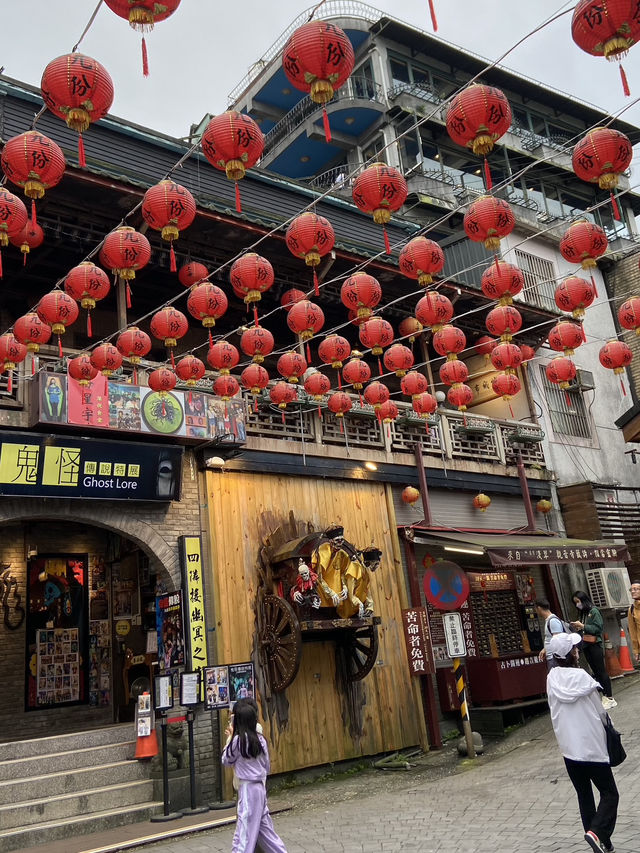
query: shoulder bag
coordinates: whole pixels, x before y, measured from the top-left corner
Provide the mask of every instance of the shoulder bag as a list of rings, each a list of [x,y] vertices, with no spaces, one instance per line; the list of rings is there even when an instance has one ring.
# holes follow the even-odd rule
[[[606,736],[607,748],[609,756],[609,763],[611,767],[616,767],[623,763],[627,756],[621,741],[621,735],[614,727],[611,719],[607,713],[604,725]]]

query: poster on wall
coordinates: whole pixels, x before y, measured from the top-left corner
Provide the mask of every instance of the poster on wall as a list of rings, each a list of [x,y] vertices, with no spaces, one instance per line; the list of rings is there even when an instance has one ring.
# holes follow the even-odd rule
[[[246,662],[248,663],[234,664],[229,665],[229,693],[230,707],[232,708],[237,700],[242,699],[255,699],[255,685],[254,666],[252,662]]]
[[[82,704],[88,702],[88,554],[67,554],[63,555],[43,555],[29,561],[27,571],[27,586],[25,707],[27,711],[73,704]]]
[[[185,644],[182,591],[179,590],[156,597],[156,621],[159,669],[162,674],[185,664]]]
[[[229,707],[229,669],[227,665],[206,667],[204,671],[205,705],[205,710],[215,710]]]

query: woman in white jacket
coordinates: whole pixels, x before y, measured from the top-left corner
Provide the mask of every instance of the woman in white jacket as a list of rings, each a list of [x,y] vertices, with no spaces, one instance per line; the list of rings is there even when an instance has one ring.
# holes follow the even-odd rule
[[[604,725],[606,713],[602,706],[599,692],[602,688],[587,672],[579,667],[577,646],[582,638],[577,634],[558,633],[551,638],[548,651],[556,660],[556,666],[548,672],[547,693],[553,727],[570,778],[576,790],[582,822],[585,832],[584,839],[594,851],[611,853],[614,849],[611,838],[616,822],[619,796],[609,762]],[[596,809],[592,783],[600,793],[600,800]]]

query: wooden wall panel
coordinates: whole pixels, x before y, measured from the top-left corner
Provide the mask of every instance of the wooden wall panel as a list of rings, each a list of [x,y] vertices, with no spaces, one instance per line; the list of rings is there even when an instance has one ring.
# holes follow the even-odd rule
[[[207,476],[208,503],[213,577],[209,580],[215,596],[217,659],[221,664],[245,661],[252,657],[255,628],[254,602],[257,584],[256,568],[259,546],[265,536],[288,521],[290,511],[298,522],[310,523],[319,530],[334,522],[344,525],[346,539],[361,548],[374,543],[383,550],[383,565],[373,576],[371,593],[382,621],[379,630],[380,647],[377,664],[364,681],[363,734],[354,740],[343,719],[341,697],[336,685],[335,643],[304,643],[300,672],[286,693],[290,706],[288,725],[280,732],[274,723],[264,729],[271,743],[273,773],[277,773],[410,746],[421,742],[421,707],[416,705],[407,663],[400,611],[406,600],[402,570],[392,538],[396,536],[394,524],[389,516],[384,485],[353,480],[338,481],[246,473],[208,471]]]

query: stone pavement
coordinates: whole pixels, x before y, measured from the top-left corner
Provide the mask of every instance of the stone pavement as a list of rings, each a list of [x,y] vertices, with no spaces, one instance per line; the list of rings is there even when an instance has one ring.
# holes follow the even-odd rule
[[[397,851],[419,851],[425,853],[586,853],[590,849],[583,839],[576,798],[554,738],[547,715],[533,721],[477,762],[460,762],[456,768],[436,757],[435,765],[427,764],[409,771],[388,772],[372,770],[328,782],[310,784],[271,798],[272,807],[288,802],[292,809],[274,816],[275,827],[287,845],[288,853],[393,853]],[[640,680],[634,675],[617,694],[619,706],[610,712],[628,753],[627,761],[614,771],[621,796],[618,821],[614,841],[617,853],[636,853],[640,848]],[[148,846],[149,853],[229,853],[234,829],[230,826]]]

